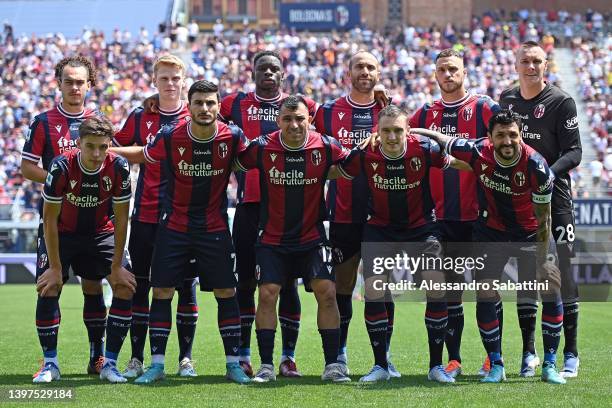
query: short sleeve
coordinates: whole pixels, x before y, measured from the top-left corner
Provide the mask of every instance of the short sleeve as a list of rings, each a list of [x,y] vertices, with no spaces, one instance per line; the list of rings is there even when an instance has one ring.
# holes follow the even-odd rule
[[[44,152],[46,140],[44,129],[44,125],[40,119],[37,116],[30,125],[25,136],[25,141],[22,152],[22,158],[35,163],[39,162]]]
[[[342,176],[348,179],[352,179],[356,177],[361,173],[362,169],[362,162],[365,154],[362,150],[355,146],[350,152],[346,158],[342,161],[338,167],[338,169]]]
[[[137,110],[131,111],[131,113],[121,129],[121,130],[116,133],[113,139],[113,144],[116,146],[131,146],[135,144],[137,139],[137,134],[138,130],[137,125],[137,116],[141,114]]]
[[[68,171],[65,157],[59,156],[52,160],[44,185],[42,194],[44,201],[61,205],[65,191],[66,183],[68,176]]]
[[[238,154],[235,160],[235,164],[240,170],[245,171],[257,167],[258,163],[258,152],[261,145],[262,137],[253,140],[247,145],[243,151]]]
[[[113,204],[125,203],[130,201],[131,195],[131,185],[129,165],[128,161],[122,157],[118,156],[116,160],[115,165],[116,176],[115,178],[116,182],[114,186],[113,197]]]
[[[460,138],[451,138],[451,140],[447,143],[446,148],[446,153],[451,155],[459,160],[469,163],[471,163],[472,159],[477,152],[475,142],[471,140]]]
[[[443,151],[438,143],[430,138],[429,143],[429,149],[431,160],[432,166],[437,168],[444,169],[448,168],[450,164],[450,160],[448,155]]]
[[[162,127],[155,137],[156,138],[144,147],[144,152],[145,160],[150,163],[155,163],[164,160],[167,156],[166,148],[165,143],[165,138],[171,136],[171,130],[166,130],[165,127]]]
[[[531,184],[533,185],[532,196],[532,201],[537,204],[546,204],[551,202],[554,182],[554,175],[547,164],[544,158],[538,154],[530,156],[529,162],[531,173]]]
[[[332,164],[337,164],[344,160],[349,154],[350,150],[342,146],[338,140],[330,137],[329,139],[330,143],[331,151],[331,156]]]

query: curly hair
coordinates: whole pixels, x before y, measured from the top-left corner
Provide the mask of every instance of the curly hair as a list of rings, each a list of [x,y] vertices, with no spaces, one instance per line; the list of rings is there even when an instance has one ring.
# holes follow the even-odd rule
[[[57,81],[61,82],[63,70],[65,66],[76,67],[85,67],[88,72],[88,80],[91,84],[92,87],[96,85],[97,70],[91,60],[81,55],[76,56],[66,57],[61,60],[55,67],[55,76]]]

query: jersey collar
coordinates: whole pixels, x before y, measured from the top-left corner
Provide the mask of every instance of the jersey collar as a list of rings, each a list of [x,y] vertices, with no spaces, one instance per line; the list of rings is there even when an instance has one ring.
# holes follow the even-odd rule
[[[85,113],[85,109],[83,108],[79,113],[75,114],[68,113],[62,106],[62,105],[61,101],[57,106],[57,108],[60,113],[61,114],[67,118],[72,119],[77,119],[83,117],[84,113]]]
[[[179,114],[184,108],[184,101],[180,101],[179,107],[176,109],[172,111],[161,110],[163,109],[159,108],[159,111],[160,115],[169,116],[173,116]]]
[[[407,150],[407,140],[405,140],[403,150],[401,154],[399,156],[395,157],[388,156],[384,151],[382,147],[382,142],[379,146],[379,149],[383,157],[388,160],[396,160],[404,158],[406,154]]]
[[[87,170],[83,165],[81,159],[81,152],[80,149],[77,155],[77,160],[80,168],[83,173],[87,175],[95,175],[100,173],[100,172],[104,167],[106,160],[103,161],[101,165],[97,170],[93,171]]]
[[[443,98],[439,98],[441,103],[444,107],[453,108],[461,105],[469,99],[472,95],[468,93],[464,96],[464,97],[456,101],[452,102],[446,102]]]
[[[254,97],[258,102],[269,103],[279,102],[282,98],[282,92],[278,92],[280,93],[276,96],[272,98],[269,98],[269,99],[261,97],[256,94],[256,92],[253,92]]]
[[[297,151],[301,150],[307,145],[309,138],[310,132],[307,132],[304,142],[301,146],[297,147],[291,147],[287,145],[283,142],[282,135],[282,131],[279,131],[279,139],[281,144],[283,148],[289,151]]]
[[[354,101],[350,96],[351,95],[346,95],[345,100],[346,98],[347,103],[354,108],[363,109],[374,108],[372,107],[376,106],[376,102],[375,100],[367,104],[360,104]]]
[[[198,143],[207,143],[213,141],[216,137],[218,133],[218,124],[219,123],[215,122],[215,130],[213,134],[208,138],[206,139],[199,139],[194,136],[192,132],[192,122],[190,121],[187,126],[187,132],[190,139]]]
[[[494,149],[493,152],[496,163],[501,167],[504,168],[509,168],[515,166],[520,160],[521,159],[524,147],[520,143],[519,145],[519,155],[511,163],[505,164],[501,163],[499,159],[498,158],[497,154]]]

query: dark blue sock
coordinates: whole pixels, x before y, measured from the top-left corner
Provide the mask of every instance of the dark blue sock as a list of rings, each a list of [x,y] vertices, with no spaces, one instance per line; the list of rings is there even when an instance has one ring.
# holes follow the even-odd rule
[[[178,302],[176,316],[176,322],[179,347],[179,363],[184,358],[191,359],[193,342],[196,331],[196,326],[199,312],[196,295],[196,283],[195,279],[184,280],[184,286],[178,292]]]
[[[476,316],[482,342],[492,364],[503,365],[501,358],[501,349],[499,327],[499,323],[496,312],[495,302],[489,301],[478,301],[476,307]]]
[[[36,309],[36,326],[40,344],[44,355],[50,358],[57,356],[57,342],[60,323],[61,319],[59,305],[59,296],[53,297],[38,297]]]
[[[87,330],[90,347],[90,363],[94,364],[97,359],[104,354],[104,338],[106,330],[107,320],[106,306],[105,306],[103,294],[98,294],[92,295],[84,294],[83,315],[83,321]]]
[[[366,327],[374,356],[375,364],[380,366],[386,369],[388,367],[387,352],[388,316],[385,304],[385,302],[375,302],[365,301],[364,314]]]
[[[171,299],[157,299],[153,298],[151,305],[149,334],[150,340],[151,355],[165,355],[166,347],[171,329],[172,320]]]
[[[442,359],[444,347],[445,335],[447,326],[448,318],[447,304],[446,301],[427,301],[425,315],[425,325],[428,335],[429,352],[430,358],[429,367],[431,368],[442,364]]]
[[[293,282],[289,282],[280,290],[279,303],[279,321],[281,329],[282,341],[282,352],[283,356],[294,357],[296,345],[299,333],[301,314],[301,305],[298,293],[297,287]]]
[[[149,298],[150,284],[148,278],[136,278],[137,282],[137,286],[132,301],[132,322],[130,330],[130,337],[132,352],[131,358],[136,358],[143,363],[144,360],[144,350],[149,323],[149,315],[150,311],[149,306]]]
[[[109,311],[107,333],[107,341],[105,354],[105,358],[116,361],[126,336],[131,326],[132,314],[132,301],[121,299],[114,297]]]

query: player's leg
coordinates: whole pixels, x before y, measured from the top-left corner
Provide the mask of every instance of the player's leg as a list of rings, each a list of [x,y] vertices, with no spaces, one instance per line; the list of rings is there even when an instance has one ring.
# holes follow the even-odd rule
[[[349,326],[353,315],[352,300],[353,291],[355,287],[357,278],[357,272],[361,258],[360,254],[363,229],[363,224],[349,224],[331,223],[329,232],[334,265],[334,274],[336,278],[336,299],[340,316],[340,347],[339,362],[347,365],[348,361],[347,350],[347,342]]]
[[[536,353],[535,344],[535,338],[538,304],[537,291],[531,290],[517,290],[517,311],[522,340],[522,358],[521,363],[520,376],[525,377],[531,377],[535,375],[535,370],[540,364],[540,359]],[[531,253],[531,259],[529,259],[529,254],[525,256],[520,250],[517,254],[517,259],[518,269],[517,273],[519,282],[532,282],[536,280],[536,274],[533,253]]]
[[[81,286],[84,299],[83,308],[83,321],[87,330],[89,342],[89,361],[87,367],[87,373],[98,375],[102,367],[104,351],[105,334],[107,323],[107,311],[104,299],[102,284],[101,280],[92,280],[81,277]],[[74,270],[77,265],[72,265]]]
[[[234,218],[232,236],[236,253],[236,270],[238,274],[237,301],[239,305],[241,318],[240,363],[247,375],[252,377],[253,373],[251,363],[251,352],[250,348],[252,329],[256,311],[255,302],[255,292],[257,285],[255,277],[255,266],[256,262],[255,249],[259,216],[259,203],[246,203],[237,206]]]
[[[497,383],[505,380],[505,369],[501,354],[501,345],[500,324],[497,313],[496,305],[500,298],[496,290],[492,289],[493,280],[499,280],[508,259],[507,250],[505,251],[502,243],[504,239],[500,236],[500,232],[490,229],[478,223],[474,227],[473,238],[475,243],[473,252],[475,256],[485,258],[484,268],[475,270],[475,279],[479,289],[477,293],[476,317],[481,339],[490,362],[490,369],[481,381]]]
[[[149,339],[151,351],[151,365],[147,371],[135,380],[136,383],[143,384],[151,383],[165,378],[165,354],[167,342],[170,334],[172,322],[172,309],[171,304],[175,289],[184,278],[186,270],[185,266],[190,258],[190,239],[187,234],[171,230],[160,224],[157,232],[155,249],[153,254],[151,272],[151,286],[153,290],[153,299],[151,303],[149,329]]]
[[[143,374],[144,370],[144,351],[149,324],[150,304],[149,300],[150,284],[150,270],[155,238],[157,230],[157,224],[143,223],[136,220],[132,220],[130,232],[130,237],[128,246],[131,258],[133,269],[137,284],[136,289],[132,301],[132,324],[130,328],[131,356],[130,360],[123,374],[127,378],[135,378]]]
[[[60,292],[56,291],[49,291],[44,297],[39,295],[37,299],[35,321],[39,342],[41,346],[43,354],[43,362],[38,372],[33,375],[33,383],[46,383],[60,379],[60,374],[57,350],[58,335],[61,317],[59,303]],[[48,257],[42,233],[42,223],[39,229],[37,256],[36,280],[49,268]],[[62,271],[64,283],[68,278],[68,263],[64,263],[62,259],[62,265],[65,265]],[[63,248],[65,253],[68,248],[60,243],[60,255],[61,257]]]
[[[350,381],[345,364],[338,363],[338,358],[340,343],[340,318],[336,298],[336,292],[331,249],[323,245],[306,251],[292,259],[292,270],[298,271],[299,275],[305,280],[314,293],[318,305],[317,316],[317,325],[321,336],[325,365],[321,380],[329,380],[335,382],[345,382]]]
[[[253,378],[254,382],[262,383],[276,380],[273,359],[274,341],[277,322],[277,303],[281,287],[289,271],[287,260],[288,255],[282,254],[270,247],[261,246],[256,249],[256,276],[259,286],[259,293],[255,323],[257,340],[261,362],[261,366]]]
[[[561,274],[561,293],[563,304],[563,329],[565,340],[563,352],[564,354],[564,365],[560,374],[565,378],[571,378],[576,377],[578,373],[579,363],[577,343],[579,307],[579,299],[578,286],[575,281],[571,266],[571,259],[573,256],[573,246],[575,238],[575,226],[573,214],[552,214],[552,228],[553,236],[557,245],[558,264]]]
[[[107,320],[106,343],[103,365],[100,371],[100,379],[115,383],[128,382],[117,369],[117,359],[125,338],[131,326],[132,312],[132,291],[126,287],[114,285],[113,290],[113,297]],[[96,235],[86,255],[80,257],[72,263],[75,274],[81,277],[82,281],[100,282],[110,274],[110,269],[114,252],[114,233],[103,233]],[[123,266],[130,271],[131,265],[124,259]]]
[[[250,378],[244,373],[239,364],[240,326],[240,312],[236,296],[236,290],[237,280],[234,274],[234,250],[232,240],[228,230],[214,233],[205,233],[196,240],[195,253],[197,271],[202,291],[213,290],[218,308],[217,319],[219,331],[223,343],[226,360],[226,378],[241,384],[250,383]]]
[[[176,315],[176,323],[179,348],[179,362],[178,375],[185,377],[193,377],[197,376],[192,360],[192,351],[199,311],[196,294],[197,277],[198,273],[195,258],[185,266],[187,268],[186,277],[177,289],[178,295],[178,301]]]
[[[301,315],[301,305],[298,292],[297,279],[289,278],[284,283],[281,289],[279,297],[279,307],[278,311],[282,340],[282,353],[279,368],[279,375],[287,377],[300,377],[301,375],[297,368],[295,360],[295,350],[297,341],[299,334]]]

